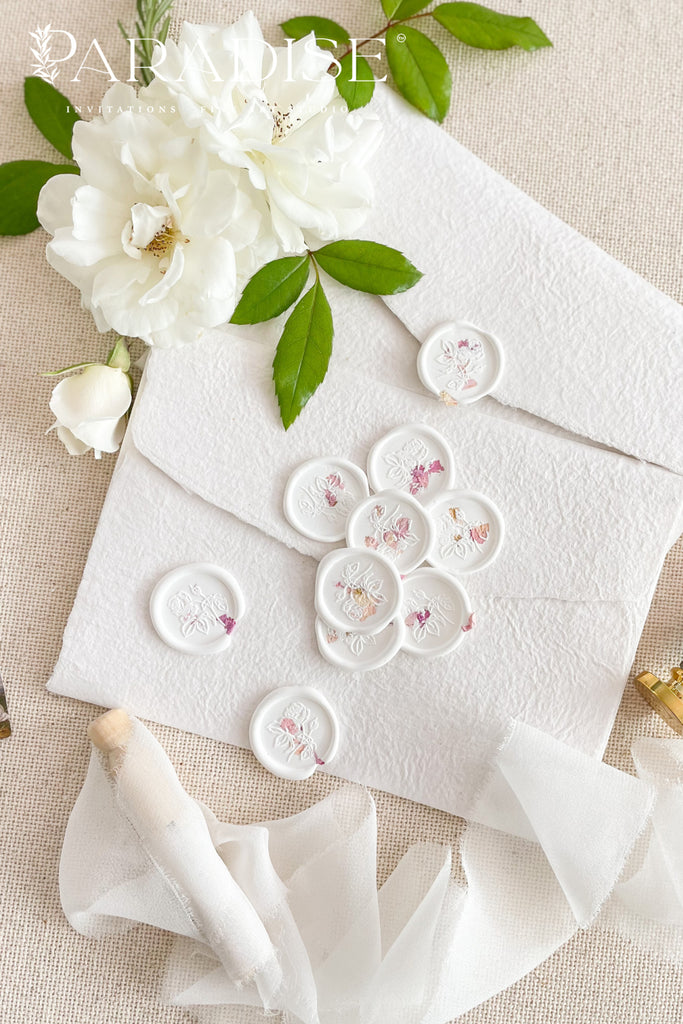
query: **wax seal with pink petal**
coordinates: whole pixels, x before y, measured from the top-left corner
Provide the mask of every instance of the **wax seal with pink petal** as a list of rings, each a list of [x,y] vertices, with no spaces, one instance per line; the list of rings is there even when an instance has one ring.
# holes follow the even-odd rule
[[[428,508],[434,521],[436,537],[427,560],[435,567],[442,568],[455,574],[467,575],[485,568],[493,562],[500,552],[504,538],[504,523],[502,515],[494,503],[484,495],[470,490],[451,490],[441,495]]]
[[[229,648],[244,611],[244,600],[239,585],[232,575],[220,566],[208,563],[194,563],[176,568],[164,575],[156,584],[151,594],[149,607],[152,623],[160,638],[171,647],[186,654],[214,654]]]
[[[371,548],[340,548],[327,554],[320,562],[316,578],[315,607],[318,616],[334,629],[368,635],[377,635],[395,618],[400,608],[403,592],[403,586],[400,575],[393,565]]]
[[[402,619],[399,615],[377,635],[363,634],[346,630],[341,630],[330,626],[318,617],[315,624],[316,637],[321,655],[330,663],[347,671],[358,672],[371,671],[382,667],[390,661],[402,647],[405,631]]]
[[[468,594],[459,582],[449,573],[432,568],[420,568],[404,580],[404,596],[401,613],[406,630],[403,649],[414,656],[430,658],[449,653],[457,647],[474,626],[474,618]]]
[[[438,326],[429,334],[419,350],[417,362],[418,375],[425,387],[449,406],[470,404],[491,393],[497,386],[504,371],[504,352],[498,339],[493,335],[465,322],[449,321]]]
[[[327,542],[338,542],[344,538],[347,518],[357,503],[368,495],[369,489],[367,479],[362,469],[348,460],[334,457],[312,459],[297,467],[291,475],[285,488],[284,501],[284,513],[290,524],[301,534],[311,539]]]
[[[445,438],[437,431],[425,424],[408,424],[393,430],[376,442],[369,453],[368,462],[368,475],[373,491],[396,489],[413,497],[424,505],[454,485],[454,463],[451,449]]]
[[[273,690],[258,705],[252,716],[249,729],[250,744],[253,752],[262,765],[274,774],[286,779],[299,780],[309,778],[318,768],[329,763],[336,754],[339,740],[339,723],[333,707],[321,692],[311,687],[285,686]]]
[[[390,561],[401,574],[406,574],[419,566],[425,560],[431,549],[434,538],[433,522],[426,509],[413,497],[398,490],[385,490],[372,495],[359,503],[347,519],[346,536],[349,547],[365,547],[375,551]]]

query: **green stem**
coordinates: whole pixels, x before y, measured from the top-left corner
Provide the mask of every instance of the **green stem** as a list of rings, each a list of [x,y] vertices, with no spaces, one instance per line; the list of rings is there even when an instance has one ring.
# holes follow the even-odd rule
[[[432,17],[432,12],[423,12],[404,18],[389,22],[379,31],[356,44],[356,52],[362,47],[376,39],[382,36],[392,27],[425,17]],[[338,59],[340,61],[353,52],[353,48],[349,48]],[[331,64],[328,72],[336,65]]]

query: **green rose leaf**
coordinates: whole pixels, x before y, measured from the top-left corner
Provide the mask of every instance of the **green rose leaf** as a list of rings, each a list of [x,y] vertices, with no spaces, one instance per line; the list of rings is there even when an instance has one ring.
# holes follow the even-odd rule
[[[386,35],[386,49],[389,66],[397,88],[410,103],[433,120],[441,123],[449,108],[451,89],[451,77],[448,65],[442,53],[430,39],[422,33],[406,25],[398,25],[390,27]]]
[[[349,32],[333,20],[321,17],[311,16],[294,17],[280,24],[287,37],[298,40],[306,36],[311,32],[315,33],[318,44],[321,48],[334,49],[335,45],[346,45],[350,43]]]
[[[385,13],[389,19],[397,19],[409,17],[428,6],[431,0],[382,0],[382,6]]]
[[[365,58],[358,54],[356,56],[354,76],[353,54],[348,54],[340,60],[341,69],[336,78],[337,91],[345,101],[349,110],[355,110],[368,104],[372,98],[375,86],[375,82],[372,70]]]
[[[467,45],[478,48],[492,50],[500,50],[518,46],[528,51],[532,51],[544,47],[552,46],[551,42],[534,20],[528,17],[518,17],[499,13],[475,3],[465,2],[454,2],[440,5],[432,12],[435,19],[439,22],[453,35]]]
[[[78,168],[73,165],[58,165],[43,161],[21,160],[0,165],[0,235],[20,235],[29,233],[39,226],[36,210],[40,191],[45,183],[56,174],[65,173],[79,174]]]
[[[331,309],[318,279],[297,304],[288,319],[278,345],[273,364],[273,377],[283,425],[287,430],[325,378],[332,349],[333,327]]]
[[[298,298],[306,283],[309,271],[309,255],[285,257],[270,262],[260,269],[250,280],[246,286],[230,321],[234,324],[254,324],[269,320],[281,314]]]
[[[373,241],[357,240],[343,240],[331,243],[316,251],[313,256],[324,271],[341,283],[356,290],[379,295],[397,294],[413,287],[423,275],[403,254],[394,249]]]
[[[81,119],[74,111],[69,99],[48,82],[36,77],[26,77],[24,85],[24,96],[26,108],[35,125],[47,140],[65,157],[73,160],[72,145],[72,137],[74,124]]]

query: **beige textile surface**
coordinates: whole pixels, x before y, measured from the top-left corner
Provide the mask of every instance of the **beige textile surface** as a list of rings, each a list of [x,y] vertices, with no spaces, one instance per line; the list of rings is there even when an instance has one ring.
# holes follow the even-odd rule
[[[73,1024],[178,1024],[189,1019],[185,1010],[162,1006],[157,995],[170,937],[142,926],[127,937],[94,943],[72,932],[60,912],[57,885],[58,858],[67,817],[84,778],[89,752],[84,729],[96,712],[92,706],[48,695],[43,687],[54,663],[115,459],[68,458],[55,436],[42,436],[52,420],[47,405],[52,384],[37,373],[105,354],[106,343],[80,308],[76,291],[48,268],[43,259],[44,235],[39,231],[24,238],[2,241],[2,409],[0,667],[5,681],[15,735],[0,744],[0,1022],[69,1022]],[[454,78],[453,101],[446,127],[464,144],[562,218],[677,300],[683,299],[683,235],[681,110],[683,106],[683,23],[676,0],[498,0],[506,12],[533,15],[556,43],[554,51],[483,54],[446,41]],[[683,979],[680,971],[611,935],[580,933],[553,957],[507,991],[460,1018],[468,1024],[673,1024],[683,1019]],[[28,31],[47,24],[71,32],[78,41],[78,57],[64,66],[57,83],[75,102],[98,103],[107,77],[84,71],[81,84],[69,82],[94,36],[123,79],[126,49],[116,33],[115,18],[132,23],[132,0],[3,0],[1,88],[4,132],[1,159],[54,158],[23,109],[20,84],[30,68]],[[153,725],[187,789],[226,819],[242,822],[292,814],[339,785],[321,774],[304,783],[287,783],[264,772],[247,751]],[[667,559],[633,669],[663,672],[683,655],[683,542],[679,541]],[[410,842],[426,838],[456,843],[463,824],[443,814],[377,792],[380,834],[380,874],[384,878]],[[337,18],[357,37],[381,27],[379,0],[254,0],[253,6],[273,43],[280,39],[277,22],[296,14],[315,13]],[[671,735],[629,685],[606,753],[609,762],[630,771],[629,746],[636,735]],[[194,20],[231,21],[248,7],[242,0],[177,0],[177,12]],[[111,629],[117,629],[117,608],[111,608]]]

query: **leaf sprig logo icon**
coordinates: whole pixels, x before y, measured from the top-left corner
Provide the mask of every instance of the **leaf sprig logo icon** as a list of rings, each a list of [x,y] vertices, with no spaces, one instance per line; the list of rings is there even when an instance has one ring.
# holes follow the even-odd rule
[[[32,64],[32,73],[34,77],[38,77],[54,85],[55,80],[59,73],[57,62],[50,57],[52,34],[51,23],[42,28],[38,27],[36,31],[29,33],[35,44],[31,48],[31,52],[35,59],[36,63]]]

